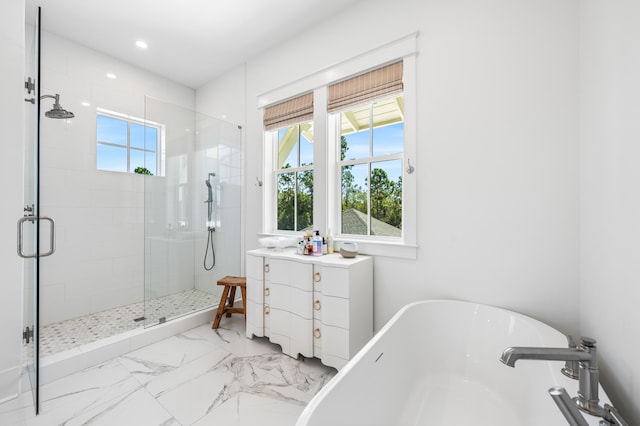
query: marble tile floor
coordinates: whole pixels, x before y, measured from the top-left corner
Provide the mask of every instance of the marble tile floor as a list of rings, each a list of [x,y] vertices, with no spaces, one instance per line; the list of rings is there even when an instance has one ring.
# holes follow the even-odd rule
[[[242,426],[294,425],[305,405],[336,373],[335,369],[322,365],[319,360],[301,357],[297,360],[283,354],[278,346],[263,338],[247,339],[244,334],[244,319],[238,315],[223,319],[219,330],[212,330],[209,323],[58,380],[41,386],[41,414],[35,417],[31,393],[25,393],[16,399],[0,404],[0,424],[4,426],[94,425],[143,426],[231,425]]]
[[[150,300],[148,303],[140,302],[68,320],[41,326],[40,331],[40,356],[47,356],[135,329],[158,323],[160,317],[173,318],[217,305],[220,296],[193,289]],[[146,317],[144,321],[134,321],[135,318]]]

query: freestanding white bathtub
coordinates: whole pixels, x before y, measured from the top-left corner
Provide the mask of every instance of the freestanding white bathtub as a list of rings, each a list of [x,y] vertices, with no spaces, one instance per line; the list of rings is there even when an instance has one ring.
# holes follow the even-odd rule
[[[503,309],[461,301],[435,300],[412,303],[401,309],[373,338],[310,402],[297,421],[297,426],[378,425],[382,426],[403,425],[463,426],[470,425],[548,426],[568,424],[548,393],[552,386],[564,386],[571,397],[577,396],[578,382],[561,375],[562,362],[520,360],[513,369],[501,363],[499,359],[504,349],[510,346],[567,347],[566,337],[556,330],[532,318]],[[598,425],[598,418],[583,414],[589,425]],[[609,401],[600,388],[600,401]]]

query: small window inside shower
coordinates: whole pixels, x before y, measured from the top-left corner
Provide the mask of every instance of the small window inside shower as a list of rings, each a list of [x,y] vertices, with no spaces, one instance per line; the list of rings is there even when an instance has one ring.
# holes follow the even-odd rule
[[[97,109],[96,124],[96,169],[101,170],[131,173],[139,173],[155,175],[162,175],[160,153],[162,152],[161,145],[164,138],[164,126],[150,121],[102,109]]]

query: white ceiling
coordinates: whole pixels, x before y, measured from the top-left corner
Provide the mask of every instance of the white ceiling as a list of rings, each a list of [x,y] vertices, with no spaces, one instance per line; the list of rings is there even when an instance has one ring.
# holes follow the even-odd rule
[[[36,6],[42,6],[42,29],[153,72],[192,88],[198,88],[215,77],[265,50],[278,44],[361,0],[101,0],[27,0],[27,21],[31,21]],[[149,46],[145,51],[137,48],[134,42],[139,39],[145,40]]]

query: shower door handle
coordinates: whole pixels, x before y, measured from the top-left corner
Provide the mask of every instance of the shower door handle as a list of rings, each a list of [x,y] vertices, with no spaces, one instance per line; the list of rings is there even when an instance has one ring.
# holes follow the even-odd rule
[[[46,252],[38,255],[41,257],[51,256],[55,251],[56,247],[55,246],[55,221],[51,218],[43,216],[37,218],[32,215],[28,215],[18,220],[17,225],[17,253],[19,257],[26,258],[32,258],[36,257],[37,253],[29,254],[23,253],[23,226],[25,222],[29,222],[33,223],[37,220],[44,220],[50,222],[50,249]]]

